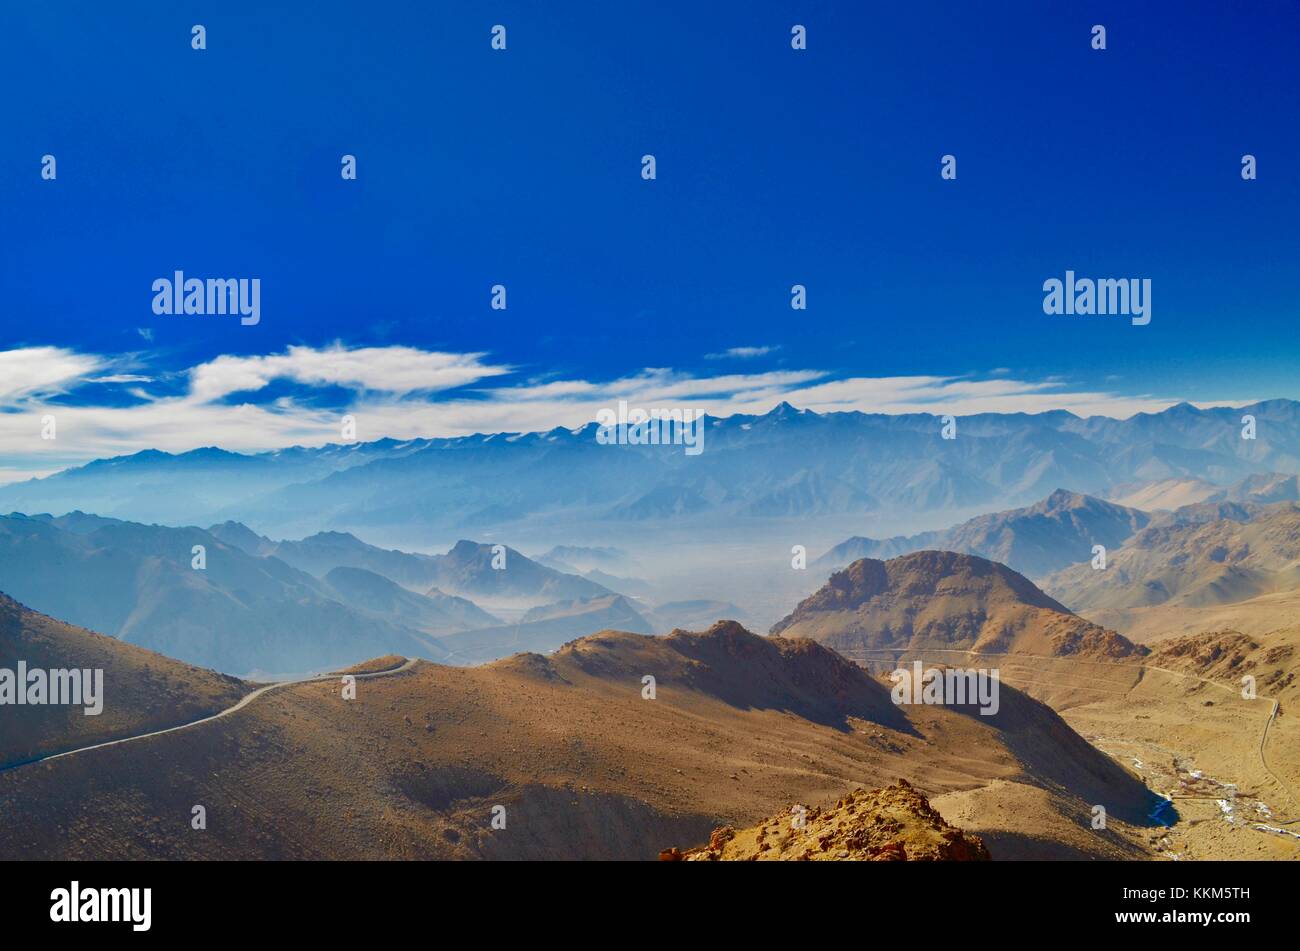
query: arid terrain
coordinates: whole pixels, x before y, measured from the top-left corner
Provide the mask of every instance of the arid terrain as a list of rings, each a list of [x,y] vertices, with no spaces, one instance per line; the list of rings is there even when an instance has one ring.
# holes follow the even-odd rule
[[[1300,730],[1287,714],[1296,694],[1300,627],[1274,627],[1249,602],[1180,609],[1186,626],[1202,633],[1188,636],[1169,631],[1152,618],[1146,647],[1077,617],[1014,572],[971,556],[923,551],[882,563],[864,559],[836,575],[773,630],[784,635],[806,635],[832,646],[880,674],[915,661],[999,669],[1003,680],[1055,707],[1074,729],[1173,803],[1158,814],[1145,842],[1168,858],[1300,858],[1300,799]],[[1012,804],[1023,791],[990,788],[934,797],[933,805],[960,826],[992,800]],[[1225,618],[1255,616],[1253,636],[1220,627]],[[1243,675],[1255,677],[1256,698],[1242,697]],[[1082,579],[1097,582],[1086,567],[1074,570]],[[1178,815],[1168,833],[1158,825]],[[1278,509],[1289,526],[1290,511]]]
[[[813,641],[761,637],[722,622],[705,633],[653,637],[609,632],[574,641],[550,657],[526,654],[474,669],[419,663],[400,672],[356,684],[356,700],[344,700],[338,682],[308,682],[266,693],[236,714],[188,729],[0,773],[0,838],[9,857],[204,858],[557,857],[653,859],[667,844],[703,841],[719,824],[751,824],[796,802],[828,805],[856,787],[878,787],[903,777],[929,796],[969,796],[992,785],[1012,798],[963,800],[963,829],[980,835],[995,856],[1138,857],[1154,853],[1143,845],[1143,826],[1155,800],[1131,772],[1090,747],[1046,705],[1006,688],[998,715],[936,706],[896,706],[886,684]],[[1105,832],[1089,829],[1090,807],[1102,801],[1114,819]],[[190,828],[195,804],[207,810],[207,829]],[[504,806],[505,828],[492,828],[493,806]],[[653,700],[644,695],[646,676],[656,678]]]
[[[7,599],[1,603],[3,661],[104,667],[107,702],[102,718],[50,705],[6,708],[0,795],[0,849],[7,858],[313,858],[652,859],[673,848],[692,859],[917,857],[1019,859],[1279,859],[1300,857],[1300,732],[1294,724],[1300,625],[1274,627],[1255,599],[1176,608],[1190,633],[1167,629],[1153,612],[1140,643],[1075,613],[1014,570],[975,555],[921,550],[883,562],[864,557],[836,573],[763,637],[732,620],[664,636],[609,630],[578,638],[549,653],[521,653],[476,667],[449,666],[390,653],[346,669],[268,688],[210,672],[48,618]],[[997,711],[987,716],[976,703],[897,703],[889,672],[919,660],[927,667],[996,670],[1001,688]],[[800,806],[812,817],[817,847],[775,831]],[[558,631],[586,601],[520,621]],[[1248,634],[1225,624],[1234,613],[1254,621]],[[601,596],[589,610],[617,607],[622,596]],[[129,741],[76,751],[118,737]]]

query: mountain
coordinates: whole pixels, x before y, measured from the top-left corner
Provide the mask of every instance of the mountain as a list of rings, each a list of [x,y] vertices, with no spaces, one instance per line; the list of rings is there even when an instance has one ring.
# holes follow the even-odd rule
[[[1151,521],[1147,513],[1058,488],[1047,498],[1029,507],[977,517],[947,530],[882,540],[854,537],[836,546],[814,563],[820,566],[838,568],[864,557],[887,558],[925,549],[935,549],[973,554],[1002,563],[1030,577],[1040,577],[1074,564],[1091,561],[1093,544],[1114,548]]]
[[[620,595],[610,594],[588,599],[563,601],[530,609],[515,623],[475,629],[465,633],[440,637],[439,644],[447,653],[445,663],[476,664],[494,660],[524,651],[549,652],[576,638],[607,629],[615,629],[647,634],[652,632],[652,627],[629,600]]]
[[[596,423],[572,430],[333,445],[243,455],[210,448],[174,455],[153,450],[94,462],[47,477],[0,487],[0,508],[62,513],[77,508],[116,518],[171,523],[239,519],[262,533],[294,536],[322,531],[362,531],[370,537],[417,539],[538,525],[597,524],[613,520],[655,524],[702,518],[718,521],[811,518],[833,522],[851,514],[1006,508],[1030,504],[1059,486],[1096,496],[1129,484],[1191,479],[1223,485],[1254,475],[1300,473],[1300,403],[1272,399],[1248,406],[1199,409],[1187,403],[1123,420],[1056,413],[981,414],[956,418],[956,439],[942,439],[940,415],[810,412],[782,404],[766,414],[706,419],[704,452],[689,457],[678,446],[609,446],[596,443]],[[1240,439],[1241,415],[1255,415],[1259,439]]]
[[[1000,802],[1016,801],[1014,831],[1004,831],[1005,810],[994,803],[972,810],[961,822],[1003,860],[1031,852],[1074,857],[1134,857],[1152,854],[1139,835],[1154,798],[1123,769],[1088,744],[1045,706],[1004,685],[1001,710],[992,718],[939,706],[895,706],[888,686],[827,649],[808,641],[758,637],[731,623],[701,633],[654,637],[608,631],[575,641],[547,657],[527,653],[480,667],[448,667],[422,662],[392,675],[358,682],[355,699],[344,699],[333,679],[297,684],[263,695],[229,716],[195,727],[0,774],[0,858],[330,858],[655,859],[665,844],[701,842],[718,826],[748,827],[796,802],[829,802],[857,784],[880,787],[900,777],[928,796],[982,789]],[[1092,802],[1106,802],[1110,819],[1105,833],[1087,829]],[[205,803],[209,825],[201,835],[190,828],[191,804]]]
[[[323,578],[332,570],[339,567],[358,568],[373,572],[412,590],[423,591],[437,583],[438,571],[433,556],[375,547],[346,532],[326,531],[298,540],[282,540],[264,552],[318,578]]]
[[[80,511],[74,511],[58,517],[47,514],[35,515],[31,518],[47,522],[62,530],[71,532],[75,534],[87,534],[104,526],[125,524],[122,520],[104,517]],[[10,513],[15,517],[22,517],[20,513]]]
[[[0,593],[0,670],[16,671],[21,661],[30,670],[102,670],[102,693],[98,694],[100,713],[86,716],[85,696],[82,705],[38,704],[0,706],[0,769],[33,757],[204,718],[235,703],[253,687],[231,677],[187,665],[156,653],[57,620],[30,609]]]
[[[950,534],[957,529],[921,532],[910,536],[894,536],[883,540],[862,536],[853,536],[836,545],[813,562],[814,567],[832,570],[839,570],[863,558],[888,559],[922,550],[954,550],[955,542],[945,544]]]
[[[1107,658],[1131,657],[1146,652],[1120,635],[1074,615],[1009,567],[975,556],[943,551],[922,551],[886,561],[863,559],[832,575],[828,582],[772,628],[771,634],[809,638],[850,656],[924,651],[952,650]]]
[[[407,626],[359,611],[340,602],[328,585],[274,558],[252,556],[198,528],[170,528],[111,521],[89,531],[63,531],[57,519],[0,516],[0,588],[37,610],[187,662],[231,673],[261,671],[288,673],[335,667],[389,652],[432,658],[444,656],[436,641]],[[202,546],[204,567],[195,568],[195,546]]]
[[[595,598],[610,595],[610,591],[595,582],[563,573],[539,564],[511,548],[461,540],[445,555],[432,558],[436,567],[435,584],[446,590],[492,600],[527,599],[546,601]]]
[[[274,557],[321,579],[337,568],[355,568],[376,574],[417,592],[435,588],[443,591],[505,599],[527,599],[541,603],[567,598],[589,598],[609,594],[611,590],[598,583],[567,572],[583,569],[555,569],[504,546],[504,568],[493,568],[494,545],[461,540],[445,555],[412,553],[370,545],[350,533],[333,531],[321,532],[303,539],[273,542],[239,523],[229,521],[210,530],[224,541],[256,555]]]
[[[343,602],[381,618],[398,621],[424,633],[443,634],[501,624],[500,620],[475,605],[472,601],[444,594],[436,588],[431,588],[424,595],[409,590],[380,575],[365,569],[340,566],[330,570],[323,579]]]
[[[308,483],[380,458],[397,460],[425,443],[402,443],[390,438],[369,443],[325,446],[318,449],[290,448],[249,455],[208,447],[177,454],[153,450],[99,460],[14,487],[15,509],[29,511],[68,511],[77,507],[126,519],[183,523],[207,516],[217,518],[230,507],[240,507],[244,500],[300,483]],[[37,503],[42,498],[53,500],[73,498],[81,500],[72,506],[57,501],[52,506]]]
[[[1142,608],[1159,605],[1201,607],[1234,603],[1264,595],[1291,591],[1300,586],[1300,504],[1288,501],[1265,506],[1243,506],[1239,503],[1205,503],[1192,507],[1195,517],[1187,517],[1182,509],[1138,533],[1109,556],[1105,572],[1084,566],[1067,569],[1043,582],[1052,594],[1078,611]],[[1246,518],[1213,517],[1240,514]]]
[[[275,554],[276,543],[270,539],[257,534],[241,523],[231,520],[210,526],[208,532],[226,544],[258,557],[265,557]]]
[[[857,788],[826,809],[797,805],[750,828],[738,830],[726,825],[712,832],[708,844],[682,852],[675,848],[660,853],[660,861],[818,861],[987,861],[991,856],[981,840],[947,823],[923,795],[902,779],[890,786],[872,791]]]
[[[649,633],[651,627],[628,602],[595,582],[539,565],[512,549],[462,541],[445,555],[423,555],[376,548],[347,533],[323,533],[298,541],[275,542],[231,521],[212,530],[143,525],[76,514],[65,517],[0,516],[0,585],[37,609],[183,660],[232,673],[288,674],[343,666],[384,653],[440,659],[455,649],[460,663],[503,656],[516,643],[547,650],[575,637],[612,625]],[[467,592],[518,611],[567,601],[551,615],[525,617],[522,624],[508,624],[464,596]],[[482,641],[460,636],[450,649],[438,638],[482,628]],[[193,568],[195,546],[204,548],[205,567]]]
[[[281,541],[268,553],[319,578],[339,567],[360,568],[382,576],[405,587],[420,591],[437,588],[440,592],[504,602],[525,600],[536,604],[565,599],[598,597],[612,593],[600,584],[541,565],[509,547],[502,546],[499,554],[493,550],[499,546],[462,540],[444,555],[415,554],[368,545],[349,533],[323,532],[298,541]]]

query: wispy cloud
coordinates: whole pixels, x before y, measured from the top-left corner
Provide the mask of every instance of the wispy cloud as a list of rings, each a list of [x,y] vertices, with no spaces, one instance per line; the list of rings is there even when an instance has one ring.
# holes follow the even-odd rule
[[[121,373],[100,377],[93,377],[86,380],[87,383],[113,385],[131,383],[143,383],[154,382],[152,377],[126,373]]]
[[[634,405],[695,408],[715,416],[766,412],[781,400],[821,412],[849,410],[890,413],[1039,412],[1063,408],[1081,415],[1123,416],[1164,409],[1177,400],[1155,396],[1131,396],[1073,387],[1060,380],[1024,381],[1000,375],[990,379],[926,376],[837,378],[828,371],[813,369],[698,375],[654,367],[612,381],[526,377],[480,353],[447,353],[402,346],[351,348],[338,343],[319,348],[298,345],[276,354],[218,357],[178,373],[126,372],[150,369],[139,354],[115,358],[46,346],[0,352],[0,454],[6,459],[0,481],[106,456],[154,448],[176,452],[211,444],[242,452],[340,441],[340,416],[354,415],[359,439],[465,435],[473,433],[543,431],[558,426],[574,428],[594,420],[598,410],[624,399]],[[75,390],[83,384],[120,385],[134,400],[94,401]],[[310,396],[325,386],[342,390],[344,403],[323,408]],[[57,417],[57,440],[42,440],[40,419],[48,413]]]
[[[31,399],[47,398],[67,391],[109,365],[109,361],[101,357],[82,354],[60,347],[29,347],[0,352],[0,405]]]
[[[705,355],[705,359],[712,360],[737,359],[752,359],[770,354],[780,349],[779,346],[741,346],[731,348],[719,353],[710,353]]]

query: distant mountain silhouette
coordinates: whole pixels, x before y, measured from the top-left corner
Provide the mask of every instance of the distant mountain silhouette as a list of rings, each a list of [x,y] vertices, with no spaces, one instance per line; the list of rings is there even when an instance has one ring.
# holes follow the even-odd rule
[[[437,587],[438,592],[502,600],[527,600],[536,604],[566,599],[600,597],[611,593],[609,589],[595,582],[542,565],[505,545],[499,558],[491,544],[462,540],[444,555],[419,554],[379,548],[366,543],[346,532],[323,532],[298,541],[281,541],[265,552],[319,578],[340,567],[361,568],[387,578],[403,586],[421,592]]]
[[[488,599],[499,598],[522,598],[552,601],[600,597],[611,594],[608,589],[592,581],[563,573],[539,564],[507,546],[500,546],[501,552],[494,551],[498,546],[461,540],[444,556],[432,556],[436,572],[434,583],[444,590]],[[503,566],[494,568],[494,562]]]
[[[889,558],[928,548],[973,554],[1002,563],[1030,577],[1039,577],[1092,558],[1094,543],[1114,549],[1152,520],[1147,513],[1059,488],[1042,501],[1028,507],[976,517],[950,529],[881,540],[859,537],[849,538],[815,561],[818,566],[840,568],[862,557]]]
[[[73,519],[74,530],[64,530],[61,519],[0,516],[0,588],[38,610],[181,660],[230,673],[292,673],[343,665],[386,653],[437,658],[446,654],[436,640],[405,624],[344,604],[329,585],[275,558],[253,556],[199,528],[171,528],[110,521],[90,530],[84,519]],[[193,568],[193,546],[203,546],[206,563],[202,570]]]

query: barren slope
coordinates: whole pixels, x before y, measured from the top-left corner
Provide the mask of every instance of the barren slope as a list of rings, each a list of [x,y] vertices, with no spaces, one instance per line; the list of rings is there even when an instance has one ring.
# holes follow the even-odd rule
[[[191,666],[153,652],[39,614],[0,593],[0,668],[14,671],[22,660],[29,671],[78,668],[103,670],[103,709],[99,715],[85,715],[83,706],[49,705],[0,705],[0,766],[40,755],[201,718],[233,704],[253,686],[235,678]]]
[[[887,686],[814,642],[753,636],[733,623],[720,623],[703,634],[676,633],[665,638],[606,632],[571,643],[550,657],[523,654],[477,669],[421,664],[383,679],[358,682],[356,700],[344,700],[335,682],[299,684],[265,695],[234,715],[184,731],[0,773],[0,845],[5,857],[185,858],[422,857],[503,858],[654,858],[666,843],[703,841],[718,824],[750,824],[796,801],[824,802],[857,785],[882,785],[901,776],[929,794],[977,789],[991,783],[1026,792],[1033,804],[1017,811],[1018,838],[1003,837],[997,855],[1007,858],[1035,849],[1069,855],[1128,857],[1142,854],[1124,828],[1100,835],[1087,828],[1089,802],[1114,803],[1113,813],[1141,823],[1151,804],[1148,792],[1125,771],[1087,745],[1050,709],[1004,686],[1000,713],[984,718],[972,709],[893,705]],[[964,824],[975,831],[998,824],[998,807],[991,806]],[[206,806],[209,827],[200,833],[189,826],[194,804]],[[504,806],[505,828],[492,828],[493,806]],[[646,699],[646,676],[654,677],[654,699]]]

